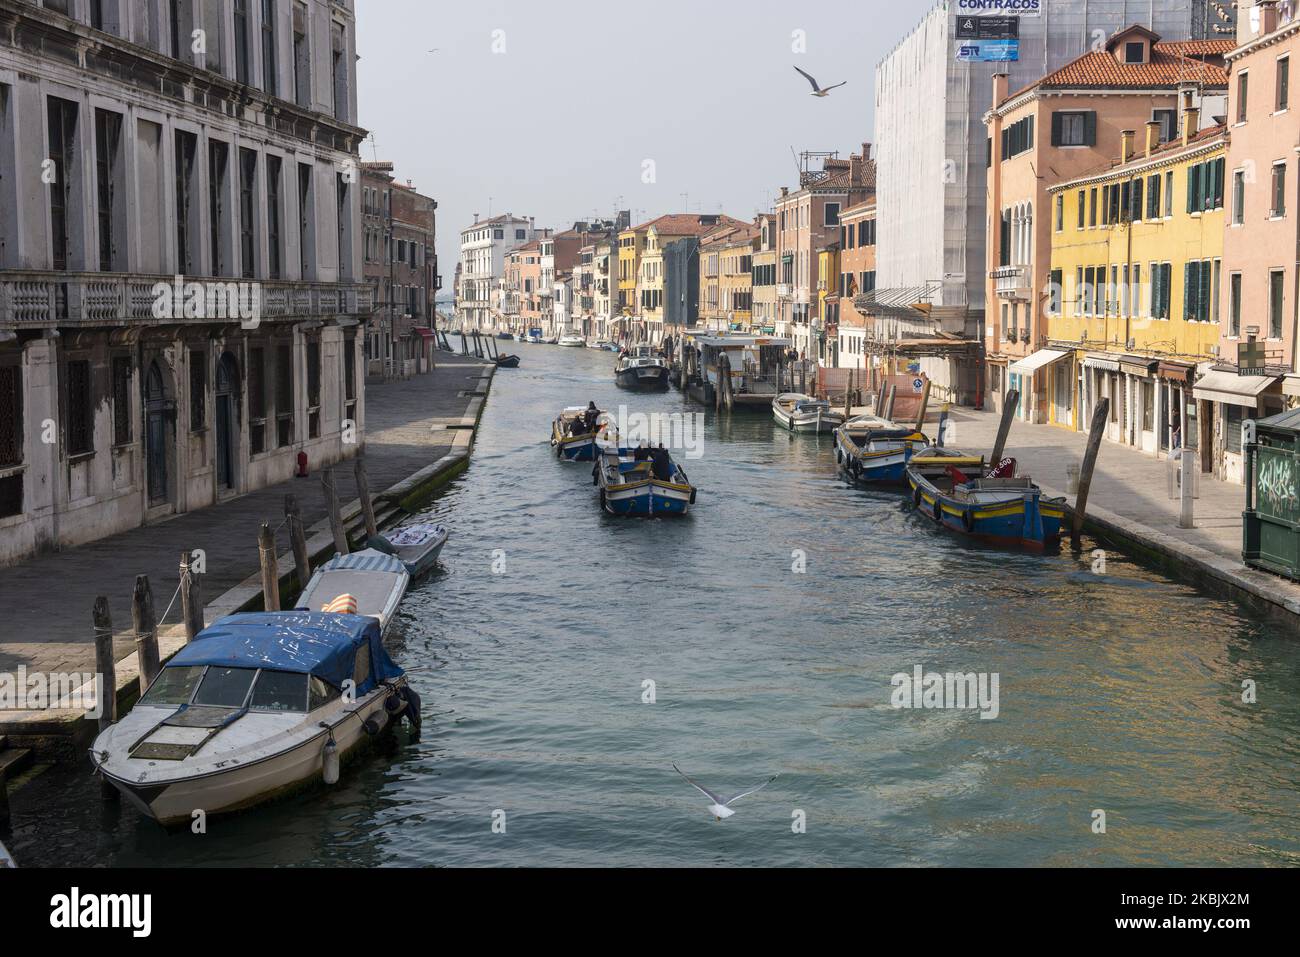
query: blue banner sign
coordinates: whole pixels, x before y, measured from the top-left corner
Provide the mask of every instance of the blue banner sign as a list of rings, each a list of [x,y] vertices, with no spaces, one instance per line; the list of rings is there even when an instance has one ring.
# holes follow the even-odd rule
[[[957,45],[956,59],[960,61],[973,62],[1009,62],[1018,60],[1019,39],[1008,40],[998,40],[960,41]]]

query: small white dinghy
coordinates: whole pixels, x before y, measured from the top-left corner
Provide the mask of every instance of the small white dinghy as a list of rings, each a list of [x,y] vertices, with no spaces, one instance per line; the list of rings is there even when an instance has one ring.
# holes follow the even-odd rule
[[[586,341],[582,336],[570,333],[560,337],[557,344],[564,347],[580,348],[586,346]]]
[[[398,558],[406,568],[412,580],[420,578],[433,568],[448,537],[448,531],[443,525],[427,522],[417,522],[401,526],[369,540],[367,544],[372,548]]]
[[[128,715],[98,736],[90,752],[93,765],[142,813],[166,826],[192,822],[196,811],[211,815],[245,809],[312,781],[337,782],[342,758],[404,715],[419,732],[419,700],[384,649],[378,623],[374,617],[294,611],[237,615],[218,620],[173,657]]]
[[[771,404],[775,421],[790,431],[804,433],[830,433],[844,423],[844,416],[832,410],[829,402],[802,394],[786,393],[776,397]]]
[[[336,555],[317,570],[299,597],[296,609],[323,612],[347,612],[379,619],[382,634],[386,634],[396,611],[410,583],[411,575],[401,558],[369,548],[347,555]]]

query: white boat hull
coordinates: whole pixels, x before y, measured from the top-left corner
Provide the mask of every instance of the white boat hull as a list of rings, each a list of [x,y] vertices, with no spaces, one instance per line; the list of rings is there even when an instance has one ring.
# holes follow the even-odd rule
[[[322,780],[324,748],[330,732],[316,726],[322,721],[329,721],[341,760],[369,739],[362,725],[371,717],[384,728],[390,722],[383,703],[391,690],[383,685],[367,694],[350,713],[337,701],[305,717],[305,731],[280,749],[259,754],[255,741],[247,750],[223,754],[222,768],[209,761],[194,762],[192,774],[185,774],[181,763],[135,759],[126,754],[133,737],[146,733],[156,714],[165,714],[174,709],[143,708],[142,722],[131,722],[136,712],[103,733],[96,741],[91,756],[103,774],[139,812],[166,827],[190,823],[198,810],[209,816],[247,809],[290,791]],[[99,762],[98,753],[108,750],[108,761]],[[221,733],[227,735],[237,732],[239,724]],[[404,686],[406,679],[398,679],[392,687]]]

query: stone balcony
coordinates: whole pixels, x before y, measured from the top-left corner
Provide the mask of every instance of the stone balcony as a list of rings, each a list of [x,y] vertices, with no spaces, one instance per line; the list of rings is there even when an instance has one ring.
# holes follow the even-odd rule
[[[994,280],[996,294],[999,298],[1022,300],[1029,300],[1031,293],[1029,271],[1029,267],[1022,265],[1010,265],[996,268],[990,272],[990,278]]]
[[[0,327],[14,328],[80,324],[88,326],[117,325],[127,322],[173,325],[176,321],[211,322],[213,318],[159,319],[154,315],[155,287],[160,283],[173,286],[176,276],[7,270],[0,275]],[[374,290],[368,283],[329,283],[229,278],[184,277],[184,283],[248,284],[258,288],[260,319],[268,321],[293,318],[349,318],[369,316],[374,307]]]

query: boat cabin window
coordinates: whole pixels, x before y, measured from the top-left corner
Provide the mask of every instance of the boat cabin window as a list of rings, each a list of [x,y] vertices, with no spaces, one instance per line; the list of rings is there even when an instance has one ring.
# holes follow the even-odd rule
[[[309,694],[310,698],[308,707],[310,711],[314,711],[340,697],[341,691],[318,677],[312,676],[310,680]]]
[[[250,709],[265,711],[302,713],[306,710],[308,702],[308,675],[264,670],[258,676],[250,704]]]
[[[204,666],[175,666],[164,668],[139,701],[140,705],[161,706],[177,706],[188,703],[195,688],[204,673]]]
[[[194,698],[194,705],[200,705],[230,708],[242,707],[258,669],[210,666],[205,675]]]

